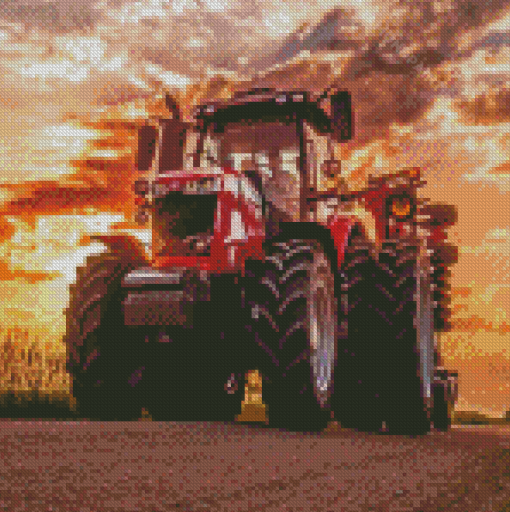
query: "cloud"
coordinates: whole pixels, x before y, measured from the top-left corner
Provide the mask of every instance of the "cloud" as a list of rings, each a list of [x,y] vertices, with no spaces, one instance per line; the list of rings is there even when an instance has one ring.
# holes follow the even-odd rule
[[[479,297],[484,301],[488,303],[493,301],[496,296],[499,300],[500,305],[504,305],[503,300],[509,301],[508,300],[510,296],[508,293],[510,290],[510,284],[489,284],[485,289],[483,293],[481,293]],[[510,305],[507,301],[506,307]]]
[[[8,218],[14,232],[7,241],[5,238],[0,246],[0,279],[5,281],[24,280],[33,284],[40,281],[63,279],[69,284],[75,279],[76,266],[83,263],[85,257],[92,252],[104,249],[104,245],[96,242],[87,244],[87,247],[81,247],[80,242],[84,235],[90,235],[100,233],[106,233],[111,225],[123,221],[123,215],[115,215],[108,213],[99,213],[90,208],[82,215],[68,215],[42,216],[34,223],[26,223],[19,217],[9,216]]]
[[[58,271],[40,272],[34,271],[30,271],[23,269],[13,269],[11,265],[6,261],[0,259],[0,281],[24,280],[31,284],[35,284],[42,281],[54,280],[62,274]]]
[[[12,237],[15,233],[16,230],[13,224],[7,220],[4,216],[0,216],[0,243],[2,243],[12,238]]]
[[[460,250],[461,254],[466,254],[483,255],[483,254],[500,256],[509,258],[510,252],[510,228],[499,228],[499,227],[491,230],[486,234],[480,245],[476,246],[462,246]]]
[[[458,298],[467,298],[472,295],[473,291],[472,288],[468,287],[458,287],[452,286],[451,293],[451,295],[454,300]]]
[[[452,324],[452,330],[458,332],[468,332],[472,334],[482,330],[486,332],[496,332],[503,335],[510,333],[510,325],[504,321],[499,325],[495,326],[492,321],[473,315],[467,318],[452,318],[451,322]]]
[[[452,3],[438,2],[433,5],[425,1],[418,9],[415,2],[404,2],[390,12],[386,19],[367,38],[366,44],[356,52],[338,78],[335,85],[352,91],[362,132],[357,135],[358,144],[364,145],[377,138],[386,136],[388,127],[393,123],[409,123],[417,121],[433,103],[439,92],[436,84],[428,78],[434,69],[455,57],[454,49],[457,41],[463,38],[469,31],[485,26],[509,8],[506,2],[499,0],[482,4],[475,4],[468,1],[461,0]]]
[[[480,40],[473,46],[473,50],[476,50],[480,48],[487,48],[495,50],[499,49],[503,47],[510,47],[510,31],[503,32],[501,31],[491,31],[484,37]]]
[[[509,240],[510,238],[510,228],[499,228],[499,227],[492,230],[487,233],[486,238],[488,240]]]
[[[261,4],[254,0],[240,2],[228,2],[225,9],[219,9],[218,3],[191,2],[174,2],[171,9],[169,2],[157,1],[151,2],[150,7],[143,3],[125,4],[115,9],[105,9],[103,18],[97,29],[112,48],[127,48],[132,62],[137,63],[143,62],[159,65],[164,70],[187,76],[193,76],[196,80],[209,69],[239,70],[239,58],[245,56],[251,57],[260,54],[260,48],[265,47],[265,51],[270,51],[272,37],[267,30],[262,29],[264,16],[286,11],[270,5],[264,10]]]
[[[41,0],[2,0],[0,3],[0,17],[9,22],[20,22],[30,28],[34,27],[61,33],[89,27],[93,27],[98,18],[98,14],[93,8],[94,2],[87,0],[57,0],[53,1]]]
[[[432,39],[440,34],[443,39],[454,38],[461,32],[487,22],[503,8],[500,1],[489,2],[489,9],[474,7],[464,8],[465,2],[456,2],[457,11],[441,7],[435,15],[425,4],[417,10],[416,5],[404,4],[403,10],[393,12],[388,22],[375,32],[377,5],[372,5],[370,17],[355,3],[342,9],[326,10],[333,2],[322,3],[319,10],[315,3],[303,10],[274,3],[263,6],[254,1],[229,2],[221,10],[218,3],[196,2],[181,2],[182,15],[174,13],[167,2],[104,2],[98,3],[32,2],[35,12],[50,5],[54,11],[60,13],[86,6],[94,15],[94,23],[88,33],[75,34],[68,40],[50,24],[36,25],[37,37],[23,32],[15,44],[28,46],[22,54],[32,59],[36,49],[47,56],[23,69],[15,60],[7,75],[22,69],[25,74],[23,88],[34,87],[39,96],[48,98],[58,96],[65,108],[80,110],[92,103],[110,105],[145,97],[159,87],[182,88],[192,81],[222,70],[237,73],[239,78],[278,63],[283,64],[303,51],[336,51],[341,61],[341,53],[355,53],[340,79],[343,86],[352,88],[358,102],[360,134],[359,144],[369,143],[371,136],[381,136],[392,122],[411,122],[423,114],[435,93],[428,82],[417,76],[416,66],[427,69],[444,60],[441,43],[433,43]],[[374,123],[374,111],[363,100],[367,89],[376,92],[380,82],[386,104],[378,104]],[[8,19],[28,23],[20,2],[10,2],[6,11]],[[332,77],[324,71],[315,81],[319,88]],[[271,19],[278,20],[278,32],[274,34],[267,27]],[[320,22],[312,28],[304,26],[302,22],[306,18]],[[27,95],[20,94],[20,100],[26,102]],[[321,12],[327,14],[319,20]]]
[[[57,183],[48,183],[40,182],[35,190],[29,191],[25,188],[20,190],[13,199],[4,202],[1,206],[0,215],[9,216],[18,216],[34,226],[38,216],[51,215],[75,215],[86,214],[92,211],[103,212],[114,212],[130,214],[133,207],[129,194],[133,194],[129,182],[124,189],[120,188],[110,190],[106,187],[92,186],[72,187]]]
[[[491,125],[497,123],[510,123],[510,89],[507,85],[496,90],[492,89],[479,95],[471,99],[462,99],[458,101],[457,106],[462,113],[465,120],[471,124],[480,125]],[[510,65],[507,63],[506,73],[503,78],[506,82],[510,81]],[[477,76],[472,79],[483,79],[483,77]]]

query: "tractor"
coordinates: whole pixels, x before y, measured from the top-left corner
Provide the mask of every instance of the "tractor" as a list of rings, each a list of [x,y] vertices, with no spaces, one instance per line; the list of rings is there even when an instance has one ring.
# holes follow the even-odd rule
[[[299,431],[322,431],[333,418],[349,429],[423,435],[433,426],[443,430],[449,427],[457,375],[441,367],[435,331],[447,328],[447,268],[455,261],[454,246],[444,249],[445,229],[456,221],[449,205],[430,205],[415,193],[423,185],[418,168],[370,179],[362,190],[349,190],[334,148],[353,137],[353,120],[349,92],[337,91],[315,96],[307,92],[255,89],[236,93],[231,98],[197,106],[191,123],[183,123],[177,102],[167,95],[170,118],[140,127],[135,194],[138,207],[135,220],[152,234],[149,249],[128,235],[97,235],[110,248],[104,253],[90,256],[71,289],[67,320],[68,370],[73,380],[73,393],[83,416],[115,420],[136,419],[144,406],[155,420],[231,421],[240,408],[245,374],[258,369],[270,427]]]

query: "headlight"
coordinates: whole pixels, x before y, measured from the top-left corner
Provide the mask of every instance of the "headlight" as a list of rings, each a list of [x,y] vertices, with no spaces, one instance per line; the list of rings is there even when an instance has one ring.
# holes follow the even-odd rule
[[[400,220],[404,220],[410,216],[412,212],[412,202],[410,198],[405,196],[399,197],[393,197],[391,200],[390,214],[396,217]]]
[[[154,183],[152,193],[155,198],[158,198],[163,197],[169,192],[169,188],[166,184],[162,183]]]
[[[187,181],[185,185],[185,192],[197,192],[198,190],[198,185],[196,181]]]
[[[186,182],[185,186],[184,191],[188,193],[203,193],[212,192],[216,190],[216,186],[217,182],[214,178],[203,178],[196,181],[190,181]]]

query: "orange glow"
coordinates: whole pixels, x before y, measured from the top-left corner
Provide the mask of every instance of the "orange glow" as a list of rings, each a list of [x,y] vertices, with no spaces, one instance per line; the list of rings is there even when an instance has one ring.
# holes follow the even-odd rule
[[[172,14],[153,5],[148,11],[171,29],[147,28],[143,1],[120,9],[118,18],[110,17],[106,38],[103,24],[85,30],[53,35],[50,27],[25,31],[10,25],[1,31],[0,115],[7,121],[0,126],[0,278],[2,285],[1,324],[7,328],[16,324],[31,330],[50,329],[55,340],[62,336],[69,285],[76,279],[76,270],[92,252],[106,250],[93,234],[128,233],[148,248],[151,234],[133,223],[137,129],[146,121],[169,116],[163,98],[168,87],[180,105],[184,119],[189,122],[193,107],[204,101],[230,97],[237,90],[253,86],[299,89],[321,93],[329,86],[352,92],[356,138],[333,149],[341,162],[341,176],[350,190],[363,189],[369,178],[416,167],[427,184],[419,193],[421,197],[458,206],[459,222],[449,232],[449,242],[459,245],[459,261],[452,270],[454,316],[452,333],[440,335],[446,364],[461,371],[461,408],[478,407],[498,413],[510,407],[508,381],[494,380],[490,364],[510,367],[509,301],[510,135],[509,46],[505,44],[483,42],[509,27],[509,11],[487,12],[484,1],[468,15],[466,10],[442,13],[443,5],[430,6],[434,19],[428,22],[419,3],[392,11],[380,2],[352,1],[340,19],[361,23],[364,33],[360,46],[336,49],[302,50],[269,64],[255,77],[234,63],[250,63],[268,54],[280,55],[283,43],[288,49],[297,41],[307,37],[328,11],[339,6],[337,0],[327,0],[318,4],[268,3],[239,40],[228,41],[227,48],[217,48],[216,33],[187,33],[181,34],[173,16],[194,15],[191,6]],[[395,64],[398,54],[390,50],[406,40],[402,55],[416,54],[416,64]],[[397,215],[407,214],[410,204],[395,204]],[[388,55],[377,48],[378,38],[388,42]],[[170,50],[181,38],[187,45],[185,51]],[[463,56],[448,52],[450,47],[458,49]],[[355,214],[366,215],[358,205]],[[225,16],[219,9],[213,16]]]
[[[395,157],[398,155],[398,151],[387,140],[378,140],[361,149],[342,148],[342,174],[347,180],[350,189],[355,190],[360,190],[366,187],[368,179],[372,176],[376,177],[388,174],[394,173],[396,169]]]
[[[400,217],[404,217],[410,214],[411,208],[411,204],[410,199],[404,198],[402,199],[395,199],[392,204],[392,212],[395,216]]]

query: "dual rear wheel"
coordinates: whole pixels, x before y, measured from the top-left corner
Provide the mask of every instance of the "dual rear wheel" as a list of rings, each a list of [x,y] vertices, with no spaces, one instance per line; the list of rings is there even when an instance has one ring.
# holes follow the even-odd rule
[[[333,415],[344,427],[379,432],[385,422],[387,431],[398,434],[423,434],[430,430],[430,422],[422,389],[417,327],[419,314],[416,298],[418,278],[417,242],[386,241],[377,260],[373,247],[357,225],[351,231],[343,262],[335,284],[330,262],[319,243],[308,240],[291,240],[270,245],[264,262],[247,262],[244,292],[245,306],[246,360],[261,373],[263,380],[262,396],[268,410],[269,425],[294,430],[320,431],[324,428]]]
[[[319,431],[325,428],[331,417],[329,398],[332,388],[333,371],[335,363],[337,316],[337,308],[334,290],[334,277],[330,262],[319,244],[312,240],[290,240],[273,244],[267,248],[265,261],[247,261],[244,285],[245,332],[247,352],[243,358],[252,369],[257,369],[262,377],[262,397],[267,407],[269,426],[291,430]]]

